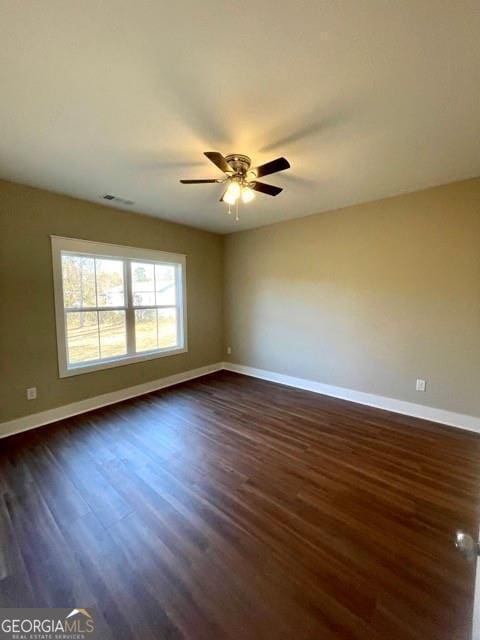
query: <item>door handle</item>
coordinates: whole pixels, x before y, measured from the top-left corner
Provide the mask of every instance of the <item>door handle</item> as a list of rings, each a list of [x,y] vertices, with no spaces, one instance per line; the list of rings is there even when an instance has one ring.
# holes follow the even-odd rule
[[[480,553],[480,543],[475,541],[470,535],[462,531],[457,531],[455,535],[455,545],[456,547],[468,561],[473,562]]]

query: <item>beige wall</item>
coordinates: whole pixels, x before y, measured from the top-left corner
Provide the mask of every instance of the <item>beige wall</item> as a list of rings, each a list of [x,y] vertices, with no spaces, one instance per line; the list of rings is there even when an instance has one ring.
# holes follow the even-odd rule
[[[0,422],[145,382],[219,361],[223,358],[223,317],[222,313],[223,242],[220,236],[187,227],[70,198],[35,189],[0,181]],[[187,254],[188,353],[181,354],[62,379],[58,375],[50,239],[52,234],[182,253]],[[26,401],[26,387],[37,386],[38,400]]]
[[[232,346],[232,362],[362,391],[480,416],[480,178],[226,236],[224,260],[222,236],[10,183],[0,181],[0,418],[1,422],[223,360],[225,343]],[[188,328],[188,353],[62,379],[58,378],[50,245],[51,234],[124,244],[187,254]],[[38,387],[38,400],[27,402],[24,392],[29,385]],[[427,378],[427,393],[414,391],[416,377]],[[222,307],[225,290],[225,319]]]
[[[480,178],[230,235],[226,241],[225,268],[225,302],[226,344],[232,347],[232,362],[339,386],[480,416]],[[415,392],[416,377],[427,378],[427,393]]]

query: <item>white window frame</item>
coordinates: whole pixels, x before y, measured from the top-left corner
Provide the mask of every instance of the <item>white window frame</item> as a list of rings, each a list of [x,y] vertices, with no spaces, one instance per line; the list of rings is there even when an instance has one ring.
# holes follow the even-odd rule
[[[188,351],[187,340],[186,262],[186,255],[119,245],[56,236],[51,237],[57,342],[59,378],[67,377],[177,354]],[[66,314],[64,307],[62,267],[62,253],[69,253],[106,258],[122,258],[126,260],[169,263],[175,265],[181,276],[176,278],[177,287],[178,325],[178,346],[137,353],[132,352],[134,341],[133,331],[134,331],[133,315],[136,308],[158,308],[158,304],[133,307],[131,285],[125,268],[124,278],[126,315],[130,315],[130,320],[126,318],[127,348],[131,352],[121,356],[75,364],[68,364],[67,349]],[[103,310],[116,310],[111,307],[104,307]]]

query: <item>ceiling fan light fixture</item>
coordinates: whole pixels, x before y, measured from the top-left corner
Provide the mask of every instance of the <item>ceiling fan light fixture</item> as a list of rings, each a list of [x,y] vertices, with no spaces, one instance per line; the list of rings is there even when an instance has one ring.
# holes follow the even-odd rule
[[[250,202],[254,199],[255,195],[255,193],[252,188],[251,188],[247,186],[242,188],[241,197],[243,203],[246,204]]]
[[[290,168],[290,164],[286,158],[280,157],[251,169],[251,160],[248,156],[241,154],[230,154],[224,157],[220,152],[209,151],[204,154],[214,165],[224,173],[224,178],[202,179],[183,179],[179,181],[184,184],[194,184],[217,183],[223,184],[225,189],[219,201],[228,203],[228,213],[231,214],[231,207],[235,206],[236,211],[235,220],[238,221],[239,200],[246,204],[253,200],[257,192],[271,196],[277,196],[283,189],[273,185],[258,181],[258,178],[276,173]]]
[[[241,192],[240,184],[236,181],[231,181],[227,188],[227,189],[222,199],[228,204],[233,205],[239,199]]]

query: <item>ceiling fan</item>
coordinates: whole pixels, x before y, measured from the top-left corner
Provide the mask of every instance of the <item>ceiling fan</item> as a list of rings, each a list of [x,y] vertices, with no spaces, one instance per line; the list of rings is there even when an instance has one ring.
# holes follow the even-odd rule
[[[194,184],[217,183],[226,184],[225,189],[220,199],[221,202],[226,202],[230,206],[238,203],[239,198],[244,203],[250,202],[255,196],[255,191],[272,196],[277,196],[283,188],[257,181],[258,178],[291,168],[289,162],[283,157],[278,158],[257,167],[251,168],[251,160],[248,156],[240,154],[232,154],[225,156],[218,152],[205,152],[205,156],[226,175],[218,179],[180,180],[181,184]]]

